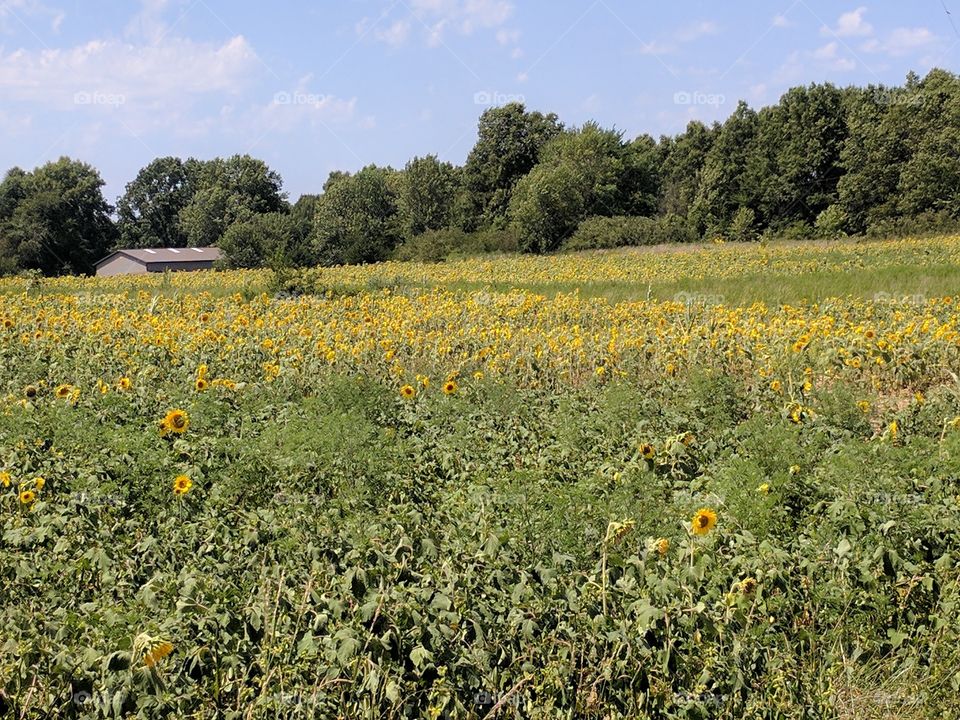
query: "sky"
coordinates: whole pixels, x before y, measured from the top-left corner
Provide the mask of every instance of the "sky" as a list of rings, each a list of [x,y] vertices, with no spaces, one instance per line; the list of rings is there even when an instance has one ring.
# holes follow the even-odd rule
[[[568,127],[594,120],[627,136],[677,134],[694,118],[708,122],[727,118],[741,98],[756,108],[773,103],[791,86],[828,81],[839,85],[900,84],[911,70],[923,75],[933,66],[955,71],[960,49],[960,0],[865,1],[809,0],[652,1],[644,0],[274,0],[0,0],[0,173],[13,166],[30,169],[64,155],[91,163],[103,174],[106,198],[113,203],[142,167],[159,156],[210,158],[248,152],[281,174],[289,198],[320,190],[331,170],[353,171],[372,163],[402,167],[411,157],[432,154],[460,165],[476,140],[478,118],[485,109],[519,99],[531,109],[557,113]]]

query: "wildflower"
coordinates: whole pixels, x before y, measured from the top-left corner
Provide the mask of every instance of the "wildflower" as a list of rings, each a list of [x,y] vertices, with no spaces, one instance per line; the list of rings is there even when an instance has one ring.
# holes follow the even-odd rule
[[[45,485],[45,479],[42,477],[37,477],[34,482],[36,490],[42,490]]]
[[[55,390],[55,397],[59,399],[65,399],[69,398],[72,394],[74,389],[72,385],[66,384],[62,384],[57,386]]]
[[[899,432],[899,427],[898,422],[895,420],[890,423],[888,427],[888,433],[891,440],[896,440],[898,436]]]
[[[452,395],[456,393],[458,388],[457,383],[452,380],[448,380],[444,385],[442,389],[444,394],[448,395]]]
[[[857,408],[864,414],[870,413],[871,405],[867,400],[863,400],[856,403]]]
[[[670,547],[670,543],[669,539],[661,537],[655,541],[654,546],[657,552],[661,557],[665,556],[668,552]]]
[[[601,378],[605,376],[606,372],[607,372],[605,367],[603,366],[598,366],[595,371],[596,376]]]
[[[782,392],[782,384],[780,380],[773,380],[770,384],[770,389],[774,392],[778,394]]]
[[[794,464],[789,466],[788,471],[791,476],[798,475],[801,470],[800,465]]]
[[[19,500],[21,504],[29,506],[35,502],[36,498],[36,492],[32,490],[22,490],[19,494]]]
[[[914,393],[914,398],[916,403],[921,406],[925,403],[925,397],[922,392],[918,391]]]
[[[693,533],[699,535],[706,535],[716,526],[717,520],[717,513],[711,509],[703,508],[696,512],[691,521],[692,529]]]
[[[189,415],[184,411],[179,409],[175,409],[168,412],[161,422],[160,432],[163,437],[169,433],[183,434],[189,426]]]
[[[4,488],[8,488],[11,484],[12,480],[11,476],[9,472],[4,471],[0,473],[0,483]]]
[[[407,399],[411,399],[415,396],[416,392],[412,385],[403,385],[400,390],[400,394],[403,398]]]
[[[769,493],[770,487],[768,483],[763,483],[757,487],[757,492],[765,495]]]
[[[178,475],[173,482],[173,493],[177,496],[182,496],[188,493],[192,487],[193,484],[191,479],[185,475]]]
[[[745,595],[752,595],[755,591],[757,587],[757,582],[755,578],[749,577],[742,580],[739,584],[740,591]]]
[[[640,451],[643,458],[647,460],[652,460],[655,456],[655,449],[650,443],[645,443],[640,446]]]
[[[208,389],[209,385],[208,381],[202,377],[198,377],[195,381],[195,388],[197,392],[202,392]]]
[[[129,391],[132,387],[132,382],[129,377],[124,376],[119,379],[118,384],[118,388],[123,391]]]
[[[147,653],[144,655],[144,664],[148,667],[152,667],[161,660],[170,655],[175,647],[171,643],[164,641],[157,645]]]

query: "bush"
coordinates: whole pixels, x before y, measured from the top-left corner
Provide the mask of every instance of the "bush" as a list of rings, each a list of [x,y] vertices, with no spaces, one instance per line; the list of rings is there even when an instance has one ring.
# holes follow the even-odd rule
[[[680,216],[672,214],[658,218],[617,216],[613,217],[592,217],[582,222],[575,233],[563,246],[563,250],[572,251],[595,249],[607,249],[630,246],[653,245],[671,243],[692,242],[696,240],[696,236],[689,224]]]
[[[833,204],[820,213],[816,219],[815,226],[816,236],[823,238],[837,238],[846,236],[847,217],[845,212],[841,206],[837,204]]]
[[[954,232],[960,229],[960,221],[948,212],[944,211],[928,211],[915,216],[883,219],[871,222],[868,227],[867,236],[876,238],[913,236]]]
[[[728,232],[729,239],[736,242],[752,242],[757,240],[758,234],[756,227],[756,214],[752,209],[745,207],[740,207],[732,219]]]
[[[443,230],[428,231],[407,240],[395,250],[393,257],[396,261],[443,262],[454,249],[465,244],[466,234],[461,230],[453,228],[441,229]]]

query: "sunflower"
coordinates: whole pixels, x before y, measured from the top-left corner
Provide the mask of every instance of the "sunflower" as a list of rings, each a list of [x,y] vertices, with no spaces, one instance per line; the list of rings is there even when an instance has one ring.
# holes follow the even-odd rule
[[[197,377],[195,381],[195,388],[197,392],[202,392],[208,389],[209,385],[208,381],[203,377]]]
[[[765,495],[769,493],[770,487],[768,483],[763,483],[757,487],[757,492]]]
[[[42,477],[37,477],[34,482],[35,486],[37,490],[42,490],[45,485],[45,479]]]
[[[655,449],[651,444],[647,443],[643,443],[640,447],[640,452],[643,458],[647,460],[652,460],[655,455]]]
[[[668,552],[670,547],[670,543],[669,539],[665,538],[660,538],[655,541],[654,546],[657,552],[661,557],[666,555]]]
[[[189,426],[189,417],[185,411],[179,409],[175,409],[168,412],[161,422],[160,430],[161,436],[170,433],[183,434]]]
[[[124,376],[119,379],[118,384],[119,389],[125,391],[129,391],[132,387],[132,382],[129,377]]]
[[[770,384],[770,389],[774,392],[778,394],[782,392],[782,385],[781,381],[777,380],[773,380]]]
[[[444,394],[448,395],[452,395],[456,393],[458,388],[457,383],[452,380],[448,380],[443,386],[442,390]]]
[[[598,366],[595,371],[596,376],[601,378],[605,376],[607,371],[605,367],[603,366]]]
[[[55,392],[56,398],[61,399],[66,399],[70,397],[73,392],[73,386],[68,384],[63,384],[56,387]]]
[[[38,391],[36,387],[32,385],[29,385],[24,388],[24,396],[28,399],[32,399],[36,397],[38,393]]]
[[[10,473],[5,471],[0,473],[0,483],[4,488],[8,488],[11,484],[12,480]]]
[[[192,487],[193,484],[191,479],[185,475],[178,475],[173,482],[173,493],[177,496],[182,496],[188,493]]]
[[[739,584],[740,591],[745,595],[752,595],[755,591],[757,587],[757,580],[751,577],[748,577],[741,581]]]
[[[404,385],[400,390],[400,395],[406,399],[410,399],[414,397],[416,393],[415,389],[410,385]]]
[[[171,654],[174,648],[172,643],[165,641],[160,643],[150,650],[144,657],[144,664],[148,667],[152,667],[158,662]]]
[[[36,499],[36,492],[32,490],[24,490],[19,493],[19,500],[21,504],[26,505],[30,505],[34,503]]]
[[[703,508],[696,512],[692,519],[691,524],[693,533],[699,535],[706,535],[716,526],[717,520],[716,512],[711,509]]]

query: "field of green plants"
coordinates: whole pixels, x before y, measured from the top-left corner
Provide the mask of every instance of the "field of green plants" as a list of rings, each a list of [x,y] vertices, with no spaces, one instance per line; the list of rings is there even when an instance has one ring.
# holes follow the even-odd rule
[[[960,238],[926,240],[732,249],[728,246],[495,260],[495,274],[477,260],[313,271],[307,294],[249,292],[271,282],[265,273],[193,273],[170,277],[1,281],[0,303],[0,718],[662,718],[671,720],[721,718],[960,718]],[[843,277],[837,297],[822,294],[829,277]],[[543,277],[565,286],[545,293]],[[598,293],[576,288],[607,282]]]

